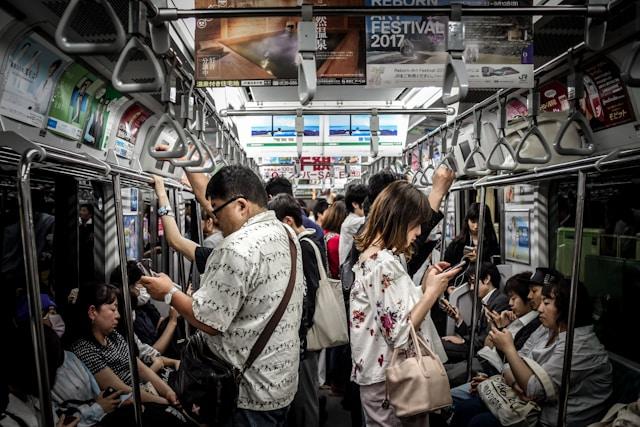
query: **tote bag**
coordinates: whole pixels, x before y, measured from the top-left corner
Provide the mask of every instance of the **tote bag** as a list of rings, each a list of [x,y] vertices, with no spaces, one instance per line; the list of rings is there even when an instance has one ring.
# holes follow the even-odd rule
[[[536,425],[541,411],[540,407],[536,402],[524,399],[510,386],[505,383],[502,375],[495,375],[480,383],[477,388],[479,396],[493,415],[497,417],[501,424],[505,426],[532,427]],[[555,395],[555,389],[548,375],[544,369],[534,361],[528,358],[523,358],[543,385],[548,399],[552,399]]]
[[[314,249],[320,274],[320,281],[316,297],[316,307],[312,326],[307,333],[307,349],[313,351],[339,346],[348,343],[348,328],[342,293],[341,282],[338,280],[329,279],[323,266],[322,258],[316,245],[309,238],[300,239],[309,242]]]

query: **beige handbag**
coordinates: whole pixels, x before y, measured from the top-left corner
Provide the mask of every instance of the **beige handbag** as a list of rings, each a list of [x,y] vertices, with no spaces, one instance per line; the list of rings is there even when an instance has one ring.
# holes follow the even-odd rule
[[[316,294],[316,307],[312,326],[307,333],[307,349],[311,351],[315,351],[347,344],[349,342],[348,329],[348,325],[342,292],[341,282],[337,280],[329,279],[324,268],[320,252],[315,243],[306,237],[300,240],[308,241],[314,249],[320,275],[319,287]]]
[[[416,354],[397,363],[398,355],[403,350],[398,348],[394,349],[390,364],[386,371],[386,398],[382,407],[394,406],[396,417],[406,417],[437,410],[452,405],[452,400],[448,377],[441,361],[422,338],[418,336],[412,323],[410,322],[411,337]]]

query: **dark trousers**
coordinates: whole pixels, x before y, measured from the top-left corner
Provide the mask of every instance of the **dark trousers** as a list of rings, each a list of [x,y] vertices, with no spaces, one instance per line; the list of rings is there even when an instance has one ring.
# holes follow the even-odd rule
[[[453,427],[501,427],[501,425],[497,418],[490,412],[486,406],[478,396],[474,396],[470,399],[456,403],[452,420],[450,426]]]
[[[319,352],[307,351],[303,360],[300,361],[299,370],[298,389],[289,410],[287,424],[291,427],[303,426],[308,427],[319,427],[319,391],[318,364]]]
[[[286,424],[288,407],[269,411],[256,411],[238,408],[235,413],[233,420],[233,427],[284,427]]]
[[[455,344],[448,341],[442,340],[442,343],[448,358],[448,363],[455,363],[467,360],[469,348],[467,340],[462,344]]]

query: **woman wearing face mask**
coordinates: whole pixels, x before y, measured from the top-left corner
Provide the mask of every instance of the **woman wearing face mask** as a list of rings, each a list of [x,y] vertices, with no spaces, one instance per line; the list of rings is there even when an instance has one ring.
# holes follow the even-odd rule
[[[57,305],[47,294],[41,293],[41,305],[43,312],[42,318],[44,323],[55,331],[58,337],[62,337],[65,333],[66,327],[64,320],[61,315],[57,313]],[[24,296],[19,299],[18,306],[16,313],[16,319],[19,324],[29,320],[29,313],[28,302],[26,296]]]
[[[129,284],[129,288],[134,308],[134,331],[142,343],[149,345],[163,355],[175,359],[179,357],[180,349],[177,343],[179,336],[177,336],[178,328],[178,313],[172,308],[169,309],[169,316],[163,318],[155,306],[151,303],[151,299],[146,289],[138,283],[143,274],[137,266],[135,261],[127,261],[127,272]],[[121,284],[121,276],[120,267],[117,267],[111,275],[111,283],[117,284]]]

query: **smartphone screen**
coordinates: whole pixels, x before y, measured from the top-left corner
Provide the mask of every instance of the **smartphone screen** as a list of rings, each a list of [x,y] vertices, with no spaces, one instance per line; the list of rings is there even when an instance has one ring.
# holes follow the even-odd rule
[[[464,258],[457,264],[452,266],[451,266],[443,271],[443,273],[446,272],[462,267],[466,266],[468,264],[468,260]]]
[[[141,262],[137,262],[136,264],[144,276],[152,276],[150,269]]]

